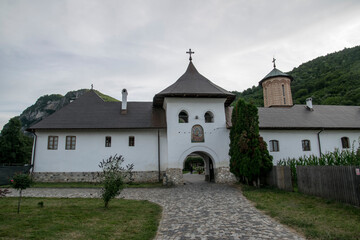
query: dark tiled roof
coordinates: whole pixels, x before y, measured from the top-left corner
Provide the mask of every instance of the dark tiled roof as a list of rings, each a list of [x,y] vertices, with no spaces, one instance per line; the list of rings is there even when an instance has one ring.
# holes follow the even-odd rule
[[[121,114],[121,102],[105,102],[93,91],[89,91],[74,101],[43,120],[30,127],[28,130],[41,129],[124,129],[147,128],[166,128],[166,124],[165,113],[163,109],[153,107],[152,102],[127,102],[127,114]]]
[[[276,68],[274,68],[271,72],[266,75],[259,83],[260,87],[262,83],[263,82],[268,79],[270,78],[277,77],[285,77],[290,78],[291,82],[293,79],[293,77],[289,75],[282,72]]]
[[[186,71],[176,82],[165,89],[159,93],[155,95],[153,102],[155,106],[162,106],[164,97],[202,97],[223,98],[227,99],[225,103],[226,106],[230,105],[233,100],[235,99],[235,95],[216,85],[206,78],[199,73],[191,61],[190,62]]]
[[[308,110],[305,105],[295,105],[291,107],[258,108],[259,120],[259,125],[260,129],[333,129],[360,129],[360,106],[345,106],[323,105],[313,105],[313,111]],[[226,114],[228,127],[231,126],[231,116],[232,108],[228,108]]]

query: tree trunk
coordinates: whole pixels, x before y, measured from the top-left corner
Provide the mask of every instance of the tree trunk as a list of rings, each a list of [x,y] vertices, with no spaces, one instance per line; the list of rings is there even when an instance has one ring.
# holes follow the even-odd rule
[[[17,213],[19,214],[20,209],[20,205],[22,194],[22,189],[20,189],[20,193],[18,201],[18,206]]]

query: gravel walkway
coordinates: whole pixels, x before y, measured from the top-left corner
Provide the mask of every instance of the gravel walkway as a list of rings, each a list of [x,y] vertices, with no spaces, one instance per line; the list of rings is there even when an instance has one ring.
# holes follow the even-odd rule
[[[204,182],[202,175],[185,175],[186,185],[170,188],[124,189],[120,196],[127,199],[145,199],[157,203],[163,207],[163,214],[162,218],[156,239],[160,240],[185,239],[292,239],[303,239],[302,237],[258,211],[245,198],[238,189],[228,185],[209,183]],[[99,189],[48,189],[32,188],[24,191],[24,196],[39,197],[88,197],[92,198],[99,197]],[[16,196],[16,192],[12,190],[8,196]]]

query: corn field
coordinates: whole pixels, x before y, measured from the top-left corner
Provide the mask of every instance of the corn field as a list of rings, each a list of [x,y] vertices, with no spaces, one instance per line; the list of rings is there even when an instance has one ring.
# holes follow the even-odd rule
[[[276,164],[279,166],[290,166],[292,178],[293,185],[297,185],[297,181],[296,166],[360,166],[360,146],[356,151],[353,146],[352,150],[345,150],[341,151],[337,149],[333,152],[328,152],[324,154],[323,153],[320,157],[313,155],[300,157],[296,159],[297,158],[290,158],[281,160]]]

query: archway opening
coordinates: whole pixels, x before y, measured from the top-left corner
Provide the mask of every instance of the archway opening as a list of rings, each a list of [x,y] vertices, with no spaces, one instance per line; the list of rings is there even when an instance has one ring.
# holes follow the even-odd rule
[[[208,154],[204,152],[193,152],[185,157],[183,164],[183,176],[185,181],[187,180],[191,182],[197,182],[202,181],[211,182],[215,182],[215,178],[214,169],[215,169],[214,162],[209,154]]]

